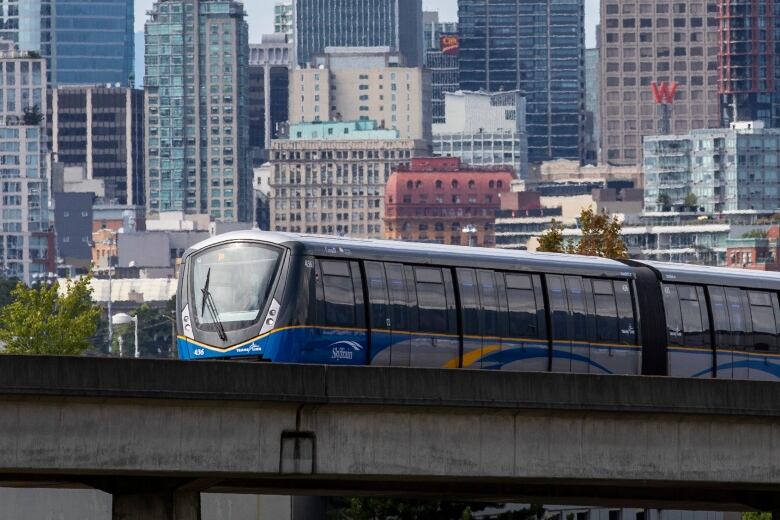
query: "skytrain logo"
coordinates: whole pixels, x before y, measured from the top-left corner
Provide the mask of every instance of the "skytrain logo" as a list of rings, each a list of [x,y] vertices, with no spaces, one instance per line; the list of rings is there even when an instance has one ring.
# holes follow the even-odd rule
[[[361,352],[363,349],[362,345],[354,341],[340,341],[331,344],[329,347],[332,353],[332,359],[337,360],[353,360],[356,352]]]

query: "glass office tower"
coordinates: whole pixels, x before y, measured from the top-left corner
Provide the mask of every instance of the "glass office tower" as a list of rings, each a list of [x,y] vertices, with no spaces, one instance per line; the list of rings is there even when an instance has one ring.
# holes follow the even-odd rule
[[[214,220],[252,222],[252,180],[249,165],[249,116],[247,95],[249,60],[248,31],[243,3],[229,0],[158,0],[154,5],[145,26],[146,47],[145,64],[146,197],[147,212],[153,216],[162,212],[181,211],[187,214],[209,214]]]
[[[584,0],[459,0],[460,56],[460,87],[464,90],[474,91],[485,90],[492,92],[518,90],[527,101],[527,126],[529,138],[529,162],[534,163],[555,159],[582,160],[584,151],[583,132],[585,95],[584,44]]]
[[[51,65],[51,60],[53,56],[52,11],[53,0],[0,0],[0,39],[7,40],[14,43],[20,51],[39,53],[47,62],[48,76],[50,80],[54,75]]]
[[[84,84],[93,85],[110,83],[128,87],[133,80],[134,60],[134,21],[133,0],[54,0],[55,42],[56,67],[55,76],[56,82],[61,85],[77,85]]]

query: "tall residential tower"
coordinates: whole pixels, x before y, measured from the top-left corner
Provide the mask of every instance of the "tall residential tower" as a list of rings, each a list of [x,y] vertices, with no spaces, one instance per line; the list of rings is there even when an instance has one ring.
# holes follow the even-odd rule
[[[249,116],[247,90],[249,62],[248,29],[243,3],[231,0],[158,0],[154,4],[145,27],[146,41],[145,105],[146,109],[146,208],[152,215],[170,211],[182,211],[187,214],[207,214],[216,220],[248,222],[252,220],[252,182],[249,160]]]
[[[585,99],[584,38],[584,0],[459,0],[460,62],[460,86],[462,90],[495,92],[518,90],[527,101],[527,125],[529,140],[529,162],[536,163],[553,159],[581,160],[583,156],[583,128]]]

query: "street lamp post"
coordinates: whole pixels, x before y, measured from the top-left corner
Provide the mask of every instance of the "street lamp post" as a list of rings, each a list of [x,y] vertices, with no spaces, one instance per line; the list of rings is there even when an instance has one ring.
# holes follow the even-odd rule
[[[468,246],[473,248],[476,244],[476,239],[477,229],[474,225],[470,224],[462,228],[462,232],[468,236]]]
[[[130,323],[134,323],[135,327],[134,334],[134,358],[140,358],[140,353],[138,337],[138,316],[131,316],[125,313],[119,313],[114,315],[111,320],[114,325],[126,325]],[[121,349],[120,354],[121,356]]]

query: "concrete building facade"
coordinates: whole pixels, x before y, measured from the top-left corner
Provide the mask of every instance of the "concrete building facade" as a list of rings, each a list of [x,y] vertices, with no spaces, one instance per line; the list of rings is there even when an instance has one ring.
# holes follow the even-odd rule
[[[55,244],[49,220],[49,157],[45,118],[46,112],[46,60],[33,54],[6,50],[0,53],[0,97],[0,120],[3,124],[0,128],[0,234],[0,276],[20,279],[29,284],[35,276],[54,272]]]
[[[686,207],[710,213],[747,210],[766,211],[777,211],[780,197],[780,129],[766,129],[761,121],[749,123],[733,123],[729,129],[701,130],[678,136],[655,136],[645,138],[644,149],[645,211],[665,211]]]
[[[475,166],[511,166],[518,178],[527,178],[529,170],[528,159],[528,137],[526,129],[526,103],[519,91],[495,93],[459,91],[445,94],[445,123],[434,125],[434,155],[439,156],[460,158],[463,163]]]
[[[553,159],[582,160],[584,147],[583,134],[585,83],[584,52],[584,0],[504,0],[499,2],[480,0],[459,0],[460,64],[460,86],[462,90],[495,92],[518,90],[527,101],[529,148],[529,162],[536,163]]]
[[[481,247],[495,247],[494,227],[496,214],[501,204],[501,193],[507,191],[515,173],[511,168],[489,168],[466,165],[456,158],[413,158],[409,166],[396,169],[388,181],[385,194],[385,239]]]
[[[403,66],[403,58],[385,48],[361,48],[339,49],[331,48],[328,53],[315,59],[315,66],[311,68],[299,68],[291,72],[289,109],[291,123],[342,120],[376,120],[380,127],[397,130],[403,139],[422,139],[430,142],[431,132],[430,74],[423,69]]]
[[[385,186],[394,168],[409,164],[412,157],[429,153],[426,142],[399,138],[397,132],[378,128],[373,120],[349,122],[296,124],[290,126],[290,138],[272,141],[271,162],[273,168],[270,218],[271,230],[348,236],[359,238],[384,238],[384,204]]]
[[[662,134],[664,126],[661,107],[655,101],[652,89],[653,81],[661,87],[677,83],[677,89],[670,109],[669,132],[681,135],[696,129],[720,127],[718,91],[718,0],[691,0],[684,2],[673,0],[640,0],[636,2],[605,0],[601,3],[601,22],[599,35],[601,90],[601,136],[602,160],[617,166],[637,165],[642,163],[642,136]]]
[[[86,87],[62,87],[51,89],[49,93],[49,130],[53,152],[58,162],[68,167],[82,167],[86,180],[102,180],[105,191],[103,196],[120,204],[143,205],[145,200],[144,179],[144,91],[121,87]]]
[[[170,211],[182,211],[188,214],[206,214],[215,220],[248,222],[252,221],[252,194],[249,149],[248,73],[249,65],[248,27],[243,3],[231,0],[172,0],[155,2],[146,24],[145,91],[146,121],[146,207],[152,215]]]
[[[344,0],[337,2],[330,0],[294,0],[294,7],[296,58],[299,65],[303,66],[312,62],[314,57],[325,52],[328,47],[385,47],[404,56],[405,63],[411,67],[420,67],[423,63],[423,52],[421,36],[423,32],[422,15],[422,0],[384,0],[380,1]]]

